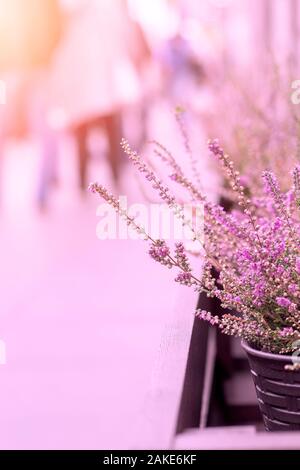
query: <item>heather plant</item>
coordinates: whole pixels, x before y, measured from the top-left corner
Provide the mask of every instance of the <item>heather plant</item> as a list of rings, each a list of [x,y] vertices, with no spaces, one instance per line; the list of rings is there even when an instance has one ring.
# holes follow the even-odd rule
[[[235,74],[231,74],[222,84],[212,78],[210,85],[214,91],[215,100],[212,106],[205,112],[199,113],[198,117],[208,137],[218,135],[222,142],[223,146],[230,155],[236,167],[243,175],[243,183],[252,194],[263,193],[263,184],[260,174],[266,167],[275,172],[282,188],[287,191],[289,184],[289,172],[299,160],[300,154],[300,124],[299,105],[293,104],[291,97],[293,92],[292,84],[295,77],[284,76],[282,70],[274,65],[262,74],[251,75],[251,71],[248,71],[247,77]],[[233,196],[229,188],[224,181],[228,199]],[[220,120],[220,115],[226,118]],[[286,171],[280,171],[284,167]]]
[[[193,241],[200,243],[203,256],[203,271],[201,276],[194,272],[186,249],[183,243],[177,243],[173,249],[165,240],[154,240],[135,219],[127,214],[120,204],[119,200],[98,183],[92,183],[88,189],[100,196],[116,210],[123,219],[149,243],[149,255],[157,262],[170,269],[176,270],[175,281],[207,295],[219,299],[222,307],[231,313],[216,315],[204,310],[196,310],[196,316],[219,328],[225,334],[240,337],[259,350],[282,354],[291,354],[297,349],[295,345],[300,338],[300,252],[299,248],[300,228],[299,219],[300,197],[300,166],[295,166],[291,178],[290,188],[284,191],[280,188],[275,174],[269,170],[262,172],[263,194],[256,196],[249,196],[241,182],[242,178],[229,157],[216,139],[208,142],[210,153],[216,157],[224,171],[229,186],[235,197],[235,209],[229,214],[218,204],[211,202],[191,180],[187,178],[170,153],[157,143],[158,151],[172,168],[171,181],[186,189],[191,199],[204,207],[204,239],[193,227],[192,220],[187,220],[179,203],[169,187],[159,178],[154,170],[123,139],[122,147],[134,165],[183,224],[189,226],[193,235]],[[213,268],[220,274],[217,279],[213,274]]]

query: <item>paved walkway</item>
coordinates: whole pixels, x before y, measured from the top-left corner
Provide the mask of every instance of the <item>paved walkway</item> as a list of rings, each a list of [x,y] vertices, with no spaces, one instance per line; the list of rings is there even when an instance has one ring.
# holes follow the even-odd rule
[[[77,193],[71,164],[67,156],[63,156],[61,172],[64,180],[63,186],[52,199],[48,213],[40,214],[33,209],[31,203],[31,179],[35,165],[34,148],[22,145],[7,152],[3,170],[5,184],[0,217],[0,272],[1,288],[0,311],[0,338],[6,342],[7,365],[0,366],[0,449],[70,449],[129,448],[136,440],[134,423],[142,406],[149,382],[154,358],[159,345],[162,324],[165,316],[173,307],[174,294],[180,287],[172,283],[170,273],[151,261],[146,254],[144,241],[99,241],[96,237],[96,213],[97,201],[91,196],[81,199]],[[107,179],[105,165],[95,166],[93,171]],[[129,174],[126,179],[130,192],[137,182]]]

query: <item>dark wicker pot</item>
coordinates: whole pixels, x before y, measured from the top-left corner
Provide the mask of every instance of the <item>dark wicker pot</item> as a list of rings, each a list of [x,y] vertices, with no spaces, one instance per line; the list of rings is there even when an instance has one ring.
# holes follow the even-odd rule
[[[242,342],[242,346],[247,354],[259,404],[260,410],[262,414],[265,426],[267,431],[283,431],[300,430],[300,370],[296,371],[290,371],[283,369],[286,364],[292,364],[291,356],[268,353],[263,352],[254,349],[244,342]]]

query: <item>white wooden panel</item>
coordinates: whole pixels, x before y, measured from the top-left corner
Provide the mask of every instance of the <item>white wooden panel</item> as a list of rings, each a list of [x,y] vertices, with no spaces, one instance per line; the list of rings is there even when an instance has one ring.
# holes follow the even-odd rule
[[[256,432],[255,427],[249,426],[243,426],[239,427],[210,428],[202,431],[189,431],[177,436],[174,447],[175,449],[188,450],[256,450],[296,450],[300,449],[300,433],[296,432],[274,433],[260,432]]]
[[[150,449],[167,449],[172,447],[175,432],[183,385],[194,319],[194,313],[197,301],[197,295],[192,289],[183,287],[176,302],[176,306],[174,312],[170,316],[163,329],[161,343],[158,351],[155,365],[151,375],[151,383],[143,405],[137,425],[135,441],[131,447],[135,449],[143,448]]]

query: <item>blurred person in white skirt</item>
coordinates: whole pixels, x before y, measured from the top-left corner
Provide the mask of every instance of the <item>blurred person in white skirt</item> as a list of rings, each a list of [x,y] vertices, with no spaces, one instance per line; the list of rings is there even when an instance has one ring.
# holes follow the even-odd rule
[[[108,160],[114,182],[118,184],[120,175],[122,160],[120,148],[120,141],[122,136],[121,125],[121,112],[129,105],[138,102],[141,97],[141,84],[138,71],[138,62],[143,60],[144,46],[137,27],[129,17],[126,0],[61,0],[61,4],[66,16],[65,31],[64,36],[54,61],[53,76],[54,103],[63,113],[66,127],[70,129],[75,138],[77,144],[80,186],[85,191],[88,183],[87,176],[89,156],[89,138],[91,131],[98,128],[104,130],[107,138]]]

